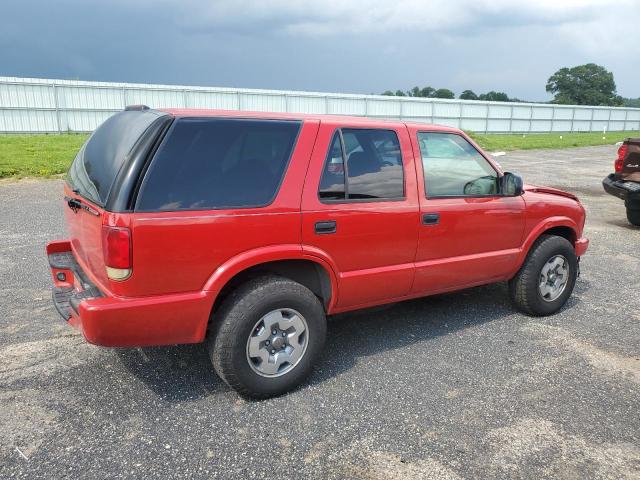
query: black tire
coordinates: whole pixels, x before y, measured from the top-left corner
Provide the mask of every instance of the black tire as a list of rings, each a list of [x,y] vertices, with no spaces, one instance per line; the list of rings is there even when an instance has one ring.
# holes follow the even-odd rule
[[[633,225],[638,226],[640,226],[640,206],[638,209],[634,209],[627,207],[626,209],[626,213],[628,221]]]
[[[326,335],[326,321],[324,309],[318,298],[308,289],[302,285],[287,278],[275,276],[265,276],[250,280],[236,289],[225,300],[212,320],[213,331],[209,339],[209,354],[215,370],[222,380],[242,395],[253,398],[266,398],[280,395],[297,387],[310,373],[316,360],[323,348]],[[290,370],[280,376],[266,377],[259,374],[251,366],[247,357],[247,343],[257,322],[266,314],[276,309],[292,309],[300,313],[305,319],[308,332],[306,347],[302,356]]]
[[[524,263],[514,278],[509,281],[509,293],[512,301],[516,308],[524,313],[534,316],[544,316],[553,314],[562,308],[574,289],[578,270],[578,261],[573,246],[569,241],[562,237],[550,235],[542,235],[534,244],[530,250]],[[545,300],[540,293],[539,284],[542,267],[555,255],[562,255],[567,259],[569,272],[567,284],[559,297],[552,301]]]

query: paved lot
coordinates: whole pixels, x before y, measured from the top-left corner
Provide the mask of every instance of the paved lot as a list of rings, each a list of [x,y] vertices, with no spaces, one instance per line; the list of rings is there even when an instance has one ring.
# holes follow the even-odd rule
[[[306,386],[284,397],[260,402],[243,401],[216,378],[202,346],[111,350],[91,346],[59,319],[50,302],[49,275],[43,251],[46,240],[64,237],[59,200],[61,181],[26,181],[0,184],[0,436],[0,478],[163,477],[254,478],[636,478],[640,477],[640,270],[639,230],[627,225],[622,202],[604,193],[599,182],[611,170],[615,147],[595,147],[560,151],[516,152],[499,159],[506,169],[523,174],[526,181],[560,187],[578,193],[588,208],[587,234],[593,243],[582,263],[582,274],[567,308],[556,316],[540,319],[513,313],[503,284],[399,304],[379,311],[342,316],[330,323],[326,354]]]

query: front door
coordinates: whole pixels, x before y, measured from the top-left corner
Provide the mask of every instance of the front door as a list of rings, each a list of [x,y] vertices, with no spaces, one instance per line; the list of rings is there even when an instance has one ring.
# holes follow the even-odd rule
[[[412,292],[425,294],[441,292],[505,279],[512,270],[522,244],[525,205],[522,197],[503,196],[500,191],[499,172],[463,135],[444,132],[414,131],[411,136],[415,152],[420,152],[421,160],[418,164],[419,188],[421,221],[416,259],[416,275]]]

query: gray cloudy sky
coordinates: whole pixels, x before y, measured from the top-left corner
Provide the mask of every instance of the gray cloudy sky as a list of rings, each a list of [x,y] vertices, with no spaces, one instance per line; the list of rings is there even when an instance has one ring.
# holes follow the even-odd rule
[[[640,36],[626,25],[627,21],[640,23],[640,0],[435,0],[429,1],[407,0],[226,0],[2,0],[0,20],[0,75],[93,80],[183,84],[363,93],[378,93],[388,89],[407,89],[415,85],[451,88],[458,94],[465,89],[482,92],[495,89],[526,100],[546,100],[545,80],[560,67],[595,62],[613,71],[621,96],[640,97]]]

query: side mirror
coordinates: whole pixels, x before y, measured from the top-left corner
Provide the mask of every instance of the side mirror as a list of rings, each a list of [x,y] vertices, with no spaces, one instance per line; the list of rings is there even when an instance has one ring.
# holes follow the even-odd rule
[[[523,194],[523,181],[521,177],[513,173],[509,172],[505,172],[501,179],[501,193],[505,196],[519,196]]]

